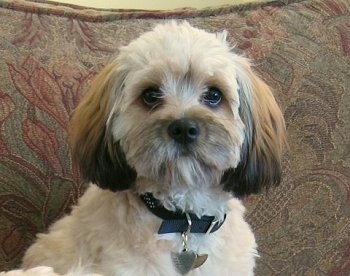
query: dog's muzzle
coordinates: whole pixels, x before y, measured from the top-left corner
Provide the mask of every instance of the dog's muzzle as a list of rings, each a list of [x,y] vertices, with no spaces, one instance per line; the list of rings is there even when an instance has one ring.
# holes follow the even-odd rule
[[[198,136],[199,136],[200,130],[198,123],[194,120],[193,120],[185,118],[183,119],[179,119],[172,122],[168,127],[168,134],[172,139],[178,143],[185,145],[196,141]]]

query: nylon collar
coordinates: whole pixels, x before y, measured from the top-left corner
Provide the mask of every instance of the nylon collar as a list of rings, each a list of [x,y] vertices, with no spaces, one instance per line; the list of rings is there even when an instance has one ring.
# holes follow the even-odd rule
[[[178,210],[176,211],[170,211],[165,208],[151,193],[146,193],[139,196],[148,209],[155,215],[163,220],[161,225],[158,231],[158,234],[175,233],[183,233],[187,231],[189,226],[188,224],[188,220],[185,213]],[[226,214],[222,221],[219,221],[216,217],[212,216],[203,216],[199,218],[194,214],[188,213],[192,223],[190,231],[192,233],[212,233],[218,230],[222,225],[226,218]]]

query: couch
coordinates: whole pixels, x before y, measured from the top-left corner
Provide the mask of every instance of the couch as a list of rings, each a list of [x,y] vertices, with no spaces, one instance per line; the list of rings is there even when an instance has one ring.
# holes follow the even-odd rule
[[[258,195],[250,196],[244,200],[247,207],[246,217],[256,234],[260,254],[255,275],[350,275],[350,0],[334,0],[276,1],[260,4],[234,5],[200,9],[182,9],[167,11],[119,10],[94,9],[46,1],[0,0],[0,271],[18,267],[25,250],[34,241],[36,233],[46,231],[50,224],[69,212],[86,186],[80,175],[76,164],[72,162],[67,141],[67,126],[71,112],[84,94],[90,82],[120,47],[158,23],[171,19],[187,20],[194,25],[212,32],[227,29],[230,41],[236,45],[236,51],[250,58],[255,65],[256,72],[272,87],[286,119],[289,147],[284,156],[283,180],[280,186]]]

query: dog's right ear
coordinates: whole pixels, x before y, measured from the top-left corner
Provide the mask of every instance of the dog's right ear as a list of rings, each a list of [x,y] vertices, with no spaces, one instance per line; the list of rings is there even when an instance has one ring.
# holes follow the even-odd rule
[[[122,77],[118,75],[116,62],[114,61],[103,69],[97,76],[92,83],[89,90],[73,113],[70,124],[69,139],[74,160],[78,163],[84,179],[93,183],[104,189],[115,191],[128,189],[136,178],[136,172],[128,165],[123,152],[118,142],[114,141],[112,136],[107,129],[107,121],[117,98],[116,95],[118,90],[121,89]]]
[[[277,103],[269,86],[258,77],[252,70],[247,60],[240,58],[236,59],[238,69],[237,80],[239,88],[239,93],[240,103],[239,114],[245,126],[245,137],[241,152],[241,160],[237,167],[228,169],[224,174],[222,178],[222,182],[226,190],[231,192],[238,197],[242,197],[260,192],[264,188],[280,184],[282,173],[282,155],[286,144],[286,132],[285,123],[282,112]]]

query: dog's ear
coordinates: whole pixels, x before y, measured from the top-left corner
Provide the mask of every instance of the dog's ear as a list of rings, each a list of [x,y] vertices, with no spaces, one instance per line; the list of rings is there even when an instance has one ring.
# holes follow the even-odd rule
[[[122,80],[117,68],[116,62],[112,62],[103,69],[92,82],[89,90],[73,113],[70,124],[69,139],[74,160],[78,163],[83,177],[86,180],[96,184],[102,188],[114,191],[123,190],[129,188],[136,178],[136,173],[127,163],[123,152],[118,142],[113,141],[112,135],[108,129],[107,122],[113,107],[116,105],[118,91],[121,87]]]
[[[240,101],[239,114],[245,126],[245,137],[241,152],[241,159],[239,165],[235,168],[228,169],[223,175],[222,180],[225,190],[232,192],[235,196],[242,197],[253,193],[257,193],[263,188],[273,185],[278,185],[281,179],[282,170],[281,163],[283,149],[286,143],[285,136],[285,124],[282,113],[276,102],[274,97],[270,89],[258,76],[253,73],[248,62],[243,58],[239,60],[237,80],[239,90],[239,97]]]

